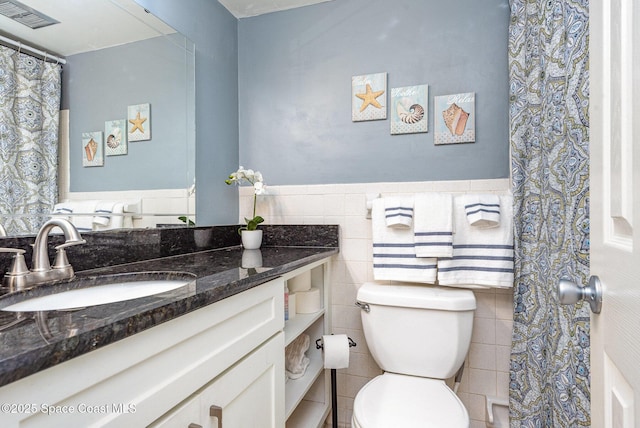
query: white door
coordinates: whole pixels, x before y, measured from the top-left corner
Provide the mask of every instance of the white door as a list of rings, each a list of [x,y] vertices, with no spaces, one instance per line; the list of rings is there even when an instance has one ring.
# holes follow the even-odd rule
[[[590,61],[591,239],[591,275],[597,275],[602,282],[604,293],[601,314],[591,316],[592,427],[640,427],[640,146],[634,147],[634,141],[640,145],[640,2],[636,0],[590,0]]]

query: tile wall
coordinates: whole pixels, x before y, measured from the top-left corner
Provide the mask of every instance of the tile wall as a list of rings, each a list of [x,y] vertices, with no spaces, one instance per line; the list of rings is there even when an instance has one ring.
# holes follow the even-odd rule
[[[338,418],[340,427],[349,427],[354,398],[361,387],[381,372],[368,350],[363,335],[359,309],[354,306],[357,290],[364,282],[373,280],[371,220],[366,218],[366,195],[398,195],[434,191],[454,193],[507,193],[511,187],[508,179],[430,182],[279,186],[268,186],[268,195],[258,197],[257,213],[265,218],[267,224],[336,224],[340,226],[340,252],[332,266],[332,312],[333,334],[346,334],[358,344],[351,351],[349,369],[338,370]],[[458,393],[470,414],[472,428],[485,427],[485,395],[506,399],[508,395],[509,357],[511,339],[513,298],[511,290],[476,290],[477,306],[472,342]],[[240,223],[251,213],[253,200],[252,187],[240,187]],[[496,406],[495,427],[507,426],[507,408]]]

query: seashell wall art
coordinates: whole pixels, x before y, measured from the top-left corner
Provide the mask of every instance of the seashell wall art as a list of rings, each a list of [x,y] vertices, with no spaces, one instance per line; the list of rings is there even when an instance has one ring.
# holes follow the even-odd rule
[[[127,135],[127,127],[124,119],[117,120],[105,121],[105,156],[124,155],[128,154]]]
[[[103,146],[103,135],[102,131],[95,131],[93,132],[86,132],[82,133],[82,163],[83,167],[89,167],[102,166],[104,165]]]
[[[390,131],[392,135],[399,134],[428,132],[428,85],[425,84],[391,89],[391,127]]]
[[[446,144],[467,143],[471,143],[475,142],[475,93],[462,93],[452,95],[438,96],[434,98],[434,144],[439,145]]]

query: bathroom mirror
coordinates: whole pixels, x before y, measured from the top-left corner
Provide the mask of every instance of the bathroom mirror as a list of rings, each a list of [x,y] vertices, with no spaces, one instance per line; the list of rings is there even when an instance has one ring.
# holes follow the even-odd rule
[[[195,203],[193,188],[195,173],[195,55],[193,42],[168,26],[132,0],[83,0],[80,8],[77,1],[23,0],[19,2],[61,23],[34,30],[0,15],[0,34],[66,59],[62,74],[62,103],[59,178],[60,200],[105,199],[115,200],[124,199],[136,210],[137,227],[148,227],[163,223],[181,224],[177,217],[193,218]],[[146,134],[140,140],[127,140],[127,151],[112,156],[107,153],[107,128],[116,121],[128,125],[133,111],[142,108],[148,115]],[[102,133],[102,166],[88,166],[83,156],[83,137],[95,133]]]

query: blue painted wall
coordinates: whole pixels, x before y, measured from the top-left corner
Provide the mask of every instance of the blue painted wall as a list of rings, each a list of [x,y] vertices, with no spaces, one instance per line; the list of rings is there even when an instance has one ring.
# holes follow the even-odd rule
[[[193,179],[193,156],[186,147],[187,122],[193,123],[193,108],[187,110],[187,88],[185,64],[185,38],[178,33],[90,52],[69,56],[63,71],[63,94],[62,107],[70,110],[70,191],[77,192],[108,191],[148,189],[184,189]],[[105,132],[105,120],[124,119],[126,124],[128,105],[150,103],[151,120],[142,125],[151,127],[151,140],[129,142],[127,156],[103,156],[104,167],[82,167],[82,133],[100,131]],[[107,135],[103,134],[103,146]]]
[[[422,0],[337,0],[306,7],[239,20],[238,28],[239,62],[239,132],[240,164],[262,171],[268,184],[307,184],[500,178],[509,177],[507,44],[509,12],[508,0]],[[351,122],[351,76],[388,72],[388,95],[390,88],[423,84],[429,84],[429,133],[390,135],[390,119],[364,122]],[[433,146],[433,96],[476,92],[476,143]]]
[[[237,192],[221,181],[240,164],[262,171],[268,185],[494,178],[508,177],[508,88],[507,57],[508,0],[460,0],[445,2],[438,0],[339,0],[287,11],[237,20],[215,0],[136,0],[196,43],[196,66],[197,144],[196,150],[197,212],[199,224],[221,224],[237,222]],[[351,123],[351,76],[356,75],[388,71],[388,88],[426,83],[430,85],[430,133],[390,136],[388,120]],[[433,96],[461,92],[476,92],[476,143],[434,147],[433,142]]]

